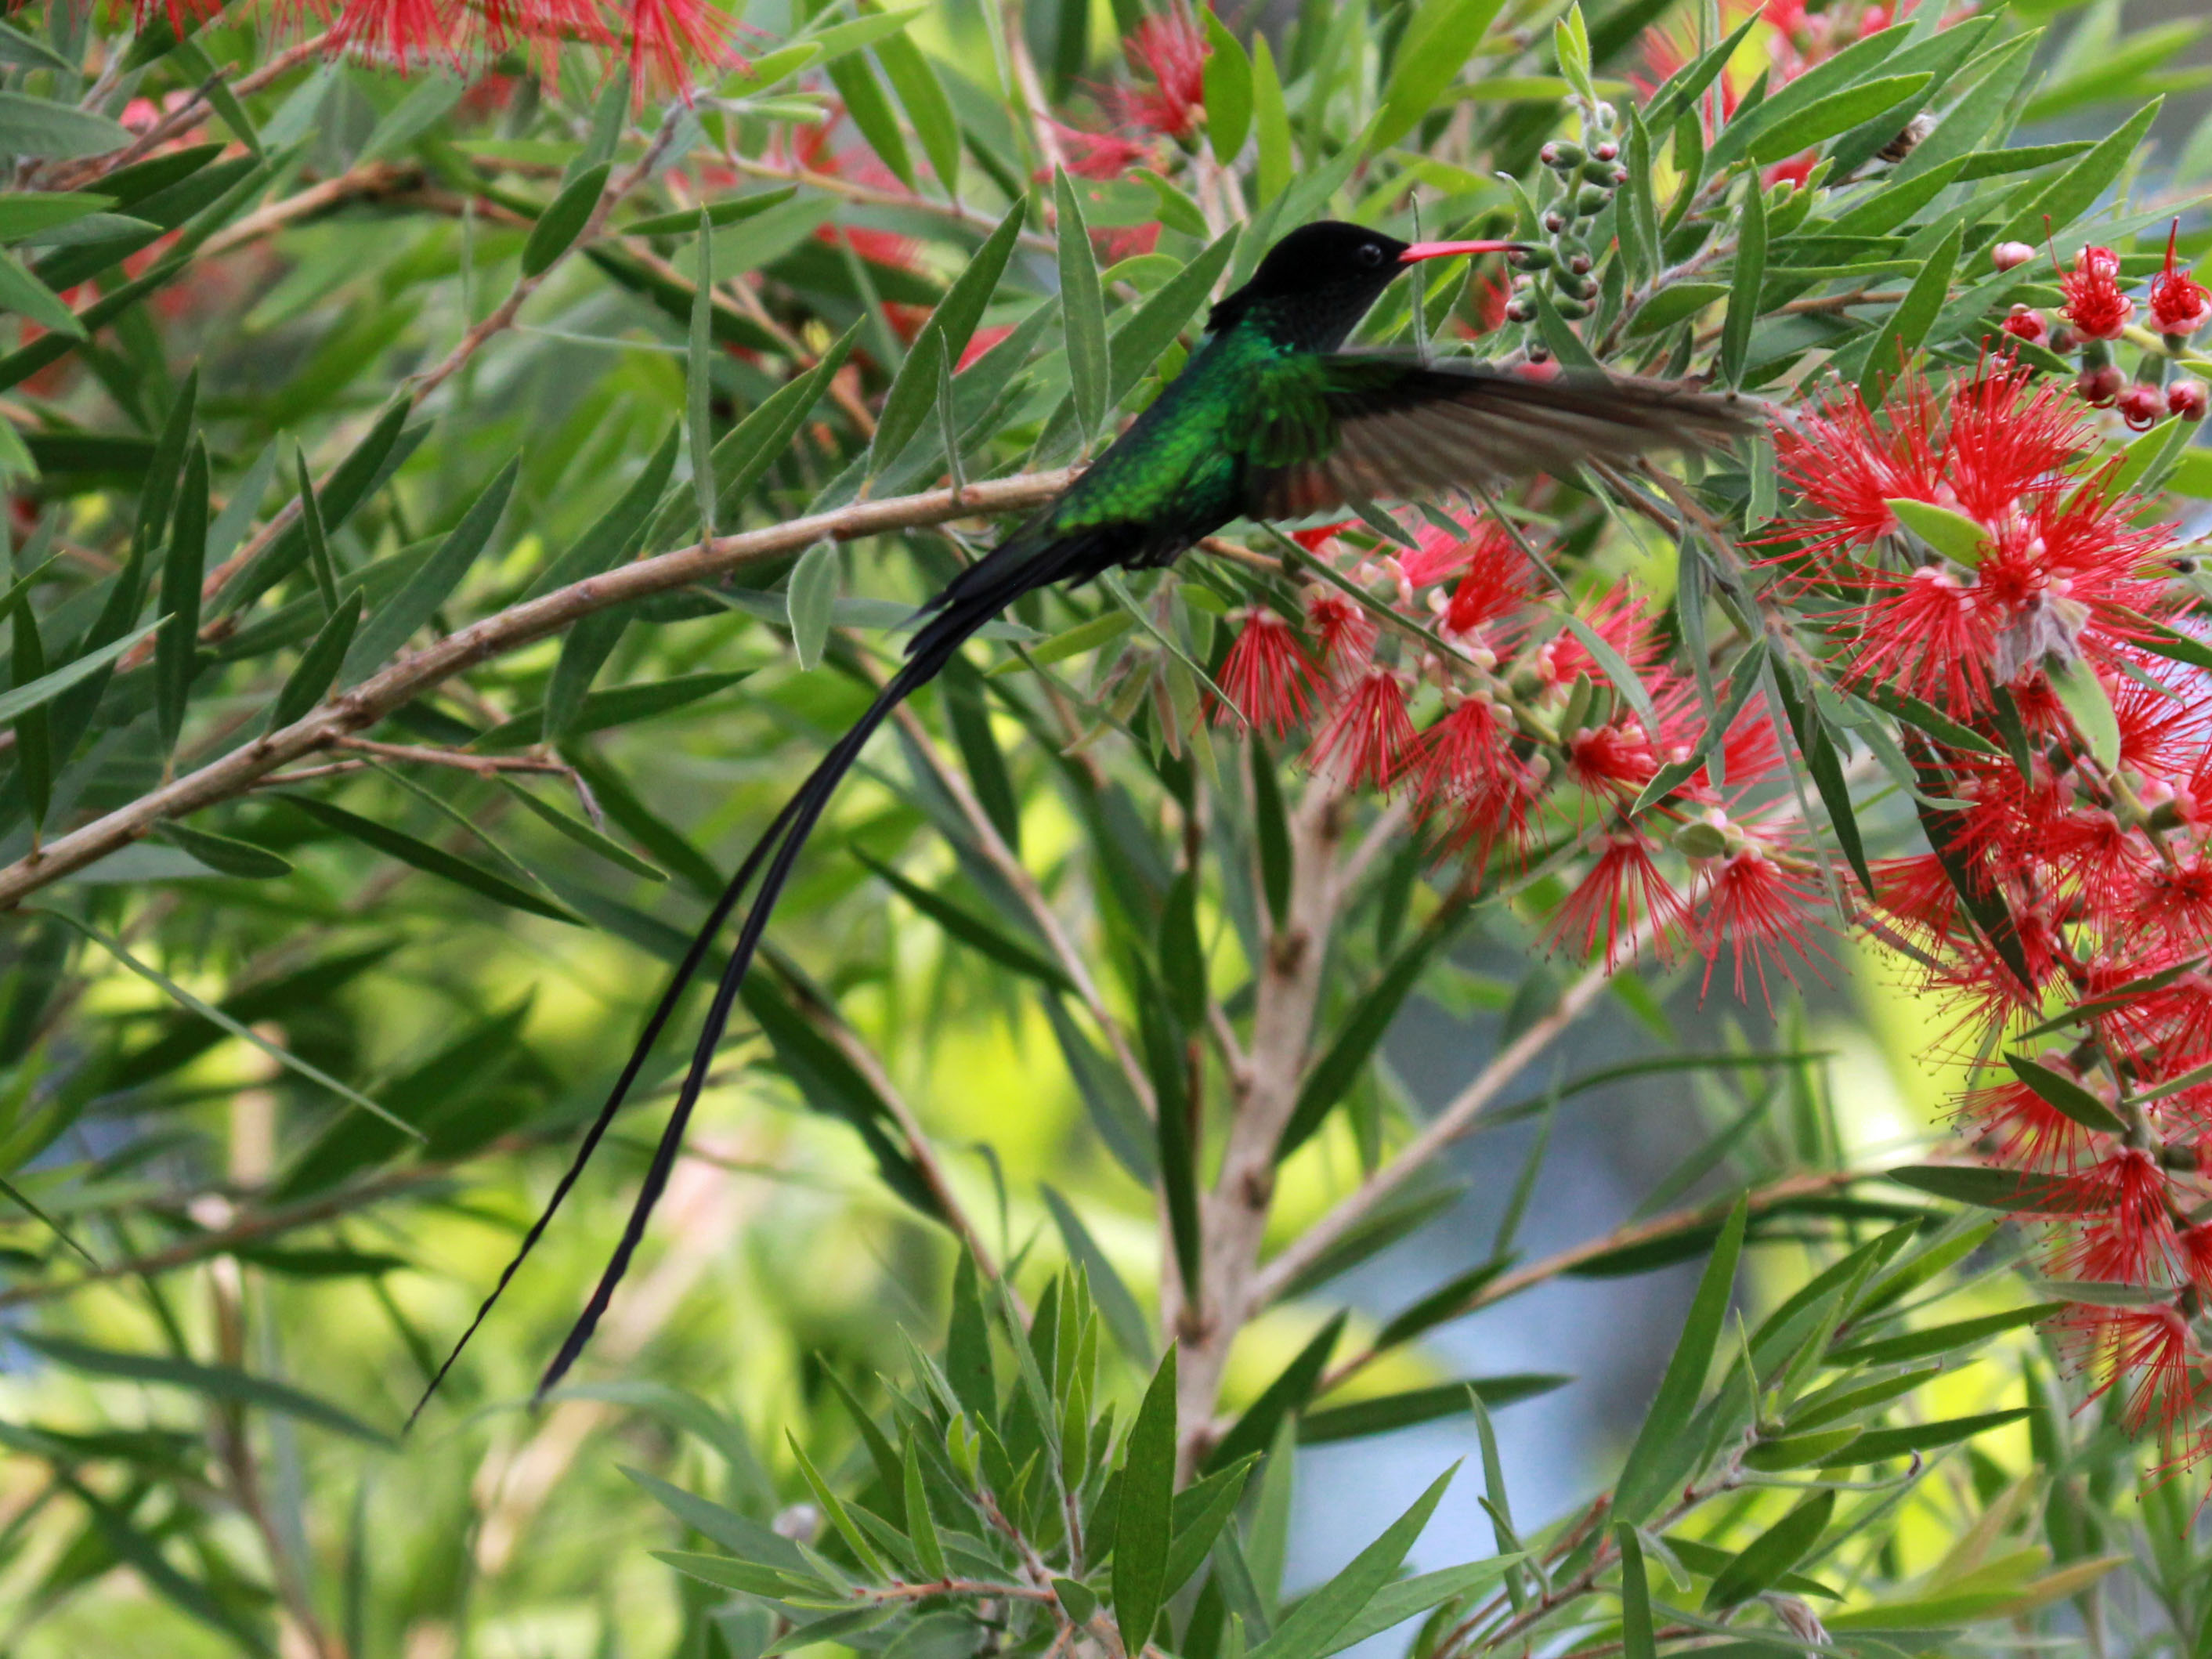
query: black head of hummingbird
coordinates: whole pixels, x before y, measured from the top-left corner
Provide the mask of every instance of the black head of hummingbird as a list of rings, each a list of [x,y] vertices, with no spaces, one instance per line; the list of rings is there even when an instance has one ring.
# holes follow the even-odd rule
[[[1521,244],[1489,240],[1408,243],[1373,229],[1334,220],[1308,223],[1282,238],[1268,252],[1246,283],[1216,304],[1209,314],[1207,330],[1217,334],[1246,321],[1259,324],[1283,346],[1324,353],[1338,349],[1390,283],[1413,264],[1431,258],[1516,251]]]

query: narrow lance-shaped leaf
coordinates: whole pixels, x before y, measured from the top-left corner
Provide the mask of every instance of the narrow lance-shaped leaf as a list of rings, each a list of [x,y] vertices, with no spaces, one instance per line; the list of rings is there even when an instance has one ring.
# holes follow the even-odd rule
[[[712,367],[715,350],[712,330],[714,278],[713,240],[710,226],[702,209],[696,246],[696,266],[690,321],[686,361],[686,422],[693,472],[693,487],[704,535],[715,534],[717,507],[711,415]]]
[[[1686,1443],[1686,1433],[1723,1327],[1747,1219],[1747,1204],[1741,1200],[1729,1216],[1715,1246],[1674,1352],[1615,1487],[1615,1519],[1632,1524],[1644,1520],[1677,1483],[1682,1465],[1696,1454]]]
[[[1122,1461],[1114,1548],[1114,1601],[1116,1621],[1127,1652],[1140,1652],[1149,1639],[1164,1595],[1177,1449],[1176,1397],[1177,1369],[1176,1349],[1170,1345],[1152,1378],[1130,1431]]]
[[[209,517],[209,463],[204,444],[196,441],[188,452],[161,576],[160,605],[167,617],[157,640],[155,666],[155,708],[163,754],[173,753],[179,737],[197,661],[201,585]]]
[[[460,521],[399,591],[368,617],[348,652],[343,672],[343,684],[355,684],[383,665],[442,606],[489,542],[513,490],[520,466],[519,458],[508,463],[466,512]]]
[[[1747,176],[1743,210],[1738,224],[1735,270],[1722,340],[1721,363],[1723,378],[1730,386],[1741,386],[1747,366],[1751,334],[1758,316],[1760,294],[1766,266],[1767,232],[1765,196],[1759,174],[1754,171]]]
[[[327,532],[303,448],[295,446],[295,462],[300,510],[300,525],[306,541],[309,564],[317,586],[327,611],[334,612],[339,605],[335,569],[328,544]]]
[[[17,767],[34,826],[43,828],[50,805],[54,759],[49,709],[42,702],[26,708],[13,722],[17,745]],[[40,627],[26,584],[12,609],[12,676],[17,690],[37,685],[46,675]]]
[[[1101,436],[1106,413],[1109,369],[1103,291],[1093,250],[1079,196],[1065,171],[1057,171],[1054,179],[1058,221],[1058,261],[1063,324],[1073,397],[1079,422],[1087,439]]]
[[[340,600],[287,678],[271,706],[265,730],[273,732],[294,723],[313,709],[335,683],[361,618],[364,600],[357,588]]]
[[[1456,1464],[1441,1474],[1396,1522],[1334,1577],[1301,1600],[1285,1618],[1271,1637],[1251,1651],[1251,1659],[1320,1659],[1332,1650],[1335,1638],[1395,1577],[1407,1552],[1422,1532],[1456,1472]]]

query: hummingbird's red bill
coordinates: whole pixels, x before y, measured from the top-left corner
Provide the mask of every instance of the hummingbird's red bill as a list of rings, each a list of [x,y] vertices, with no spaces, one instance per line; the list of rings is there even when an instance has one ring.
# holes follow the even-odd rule
[[[1435,258],[1518,251],[1523,245],[1508,240],[1462,240],[1416,243],[1409,246],[1398,259],[1401,264],[1408,264]]]

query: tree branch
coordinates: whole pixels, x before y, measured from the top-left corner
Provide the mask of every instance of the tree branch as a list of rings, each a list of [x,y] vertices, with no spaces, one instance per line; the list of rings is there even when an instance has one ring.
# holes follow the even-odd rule
[[[362,730],[454,675],[565,629],[584,617],[650,595],[670,592],[750,563],[799,552],[820,539],[853,539],[977,515],[1030,509],[1052,498],[1076,476],[1068,469],[969,483],[956,501],[950,488],[850,505],[642,559],[497,612],[395,662],[283,729],[252,742],[46,844],[41,850],[0,870],[0,908],[13,908],[31,894],[134,842],[164,819],[179,818],[237,796],[279,768]]]

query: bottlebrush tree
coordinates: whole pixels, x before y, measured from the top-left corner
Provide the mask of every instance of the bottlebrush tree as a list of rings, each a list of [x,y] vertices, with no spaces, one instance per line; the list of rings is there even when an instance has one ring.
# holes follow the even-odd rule
[[[356,0],[267,7],[33,0],[0,18],[0,453],[13,555],[0,659],[0,1165],[11,1367],[0,1392],[0,1584],[10,1651],[343,1656],[827,1651],[1316,1659],[1378,1637],[1431,1659],[1733,1650],[1881,1656],[2004,1641],[2203,1651],[2212,1583],[2195,1522],[2212,1446],[2212,637],[2203,619],[2211,130],[2160,114],[2201,24],[2126,32],[2118,5],[1412,0],[1215,11],[1170,3],[799,4],[743,15],[706,0]],[[726,870],[898,663],[916,605],[1061,485],[1183,366],[1217,299],[1285,231],[1317,217],[1522,245],[1516,256],[1423,264],[1368,317],[1358,342],[1558,374],[1697,379],[1752,401],[1760,432],[1735,450],[1226,532],[1173,567],[1025,598],[872,746],[770,933],[661,1224],[575,1384],[525,1407],[643,1171],[629,1116],[422,1421],[398,1425],[552,1185]],[[1632,1292],[1613,1348],[1649,1410],[1566,1447],[1503,1413],[1571,1379],[1452,1358],[1504,1301],[1684,1265],[1685,1304]],[[1428,1425],[1469,1449],[1370,1542],[1329,1514],[1319,1573],[1287,1577],[1298,1450]],[[1625,1217],[1546,1164],[1561,1113],[1596,1112],[1615,1141],[1693,1125]],[[1904,1059],[1942,1109],[1908,1146],[1876,1109],[1853,1004],[1929,1026]],[[1563,1513],[1516,1508],[1506,1464],[1526,1456],[1582,1481]],[[1468,1200],[1505,1132],[1540,1123],[1519,1174]],[[1478,1513],[1487,1553],[1439,1560],[1423,1528]],[[683,1058],[672,1041],[643,1079],[651,1118]]]

